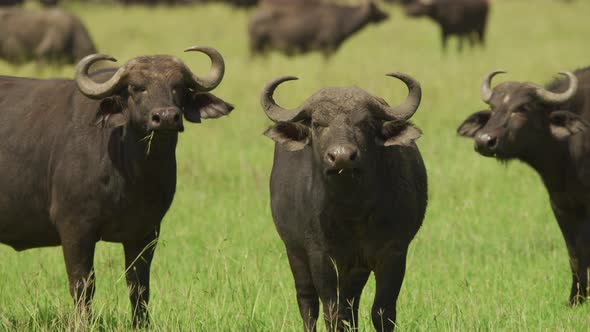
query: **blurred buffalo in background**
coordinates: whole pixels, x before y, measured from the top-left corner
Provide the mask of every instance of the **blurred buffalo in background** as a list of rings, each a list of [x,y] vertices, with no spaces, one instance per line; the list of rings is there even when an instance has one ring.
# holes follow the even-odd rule
[[[85,56],[96,52],[96,49],[86,28],[79,18],[59,8],[40,10],[33,10],[18,8],[0,9],[0,58],[13,63],[25,62],[31,60],[45,60],[54,62],[69,63],[77,62]]]
[[[195,4],[218,3],[223,3],[234,6],[239,7],[249,7],[254,6],[259,3],[259,0],[116,0],[119,2],[126,5],[172,5]]]
[[[24,4],[24,0],[0,0],[0,7],[15,6]],[[59,0],[39,0],[40,4],[44,6],[53,6],[57,5],[58,1]]]
[[[485,43],[485,32],[489,8],[488,0],[417,0],[406,6],[405,10],[407,15],[413,17],[428,16],[440,25],[442,36],[442,47],[445,51],[449,36],[453,35],[457,36],[459,40],[458,49],[462,51],[464,38],[468,40],[473,47],[478,42],[482,47]]]
[[[322,52],[327,57],[335,53],[342,43],[352,35],[370,23],[379,23],[388,18],[388,14],[378,8],[372,0],[368,0],[357,6],[353,6],[302,0],[299,5],[284,6],[277,3],[286,3],[286,0],[272,0],[265,5],[259,7],[250,18],[248,26],[251,55],[257,55],[274,49],[290,56],[295,54],[318,50]]]
[[[408,4],[414,1],[415,0],[384,0],[385,3],[396,4],[400,4],[405,5],[403,4]]]

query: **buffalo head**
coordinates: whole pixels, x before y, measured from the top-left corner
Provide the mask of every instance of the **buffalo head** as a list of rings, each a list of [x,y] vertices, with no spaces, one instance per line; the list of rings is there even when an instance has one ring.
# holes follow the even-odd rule
[[[368,18],[369,22],[375,23],[379,23],[389,18],[389,14],[379,8],[372,0],[367,0],[366,5],[368,9]]]
[[[298,79],[294,77],[282,77],[268,83],[261,96],[261,104],[266,114],[275,124],[266,131],[265,135],[272,139],[290,152],[308,148],[312,149],[315,162],[327,177],[346,174],[354,176],[370,170],[377,161],[377,155],[383,147],[413,145],[414,140],[421,136],[421,132],[408,121],[418,108],[421,98],[421,89],[419,83],[408,75],[397,73],[392,73],[387,75],[401,80],[408,86],[409,94],[405,102],[399,106],[391,107],[381,98],[375,97],[356,87],[332,87],[322,89],[306,100],[300,107],[293,109],[284,109],[276,104],[273,98],[273,94],[277,86],[286,81]]]
[[[481,88],[481,99],[490,106],[490,110],[486,110],[474,113],[463,122],[457,131],[458,135],[475,138],[475,149],[484,156],[494,156],[500,159],[518,158],[527,151],[542,143],[546,139],[553,139],[562,140],[585,129],[589,126],[578,115],[563,108],[575,97],[578,89],[578,80],[575,75],[569,72],[561,73],[569,78],[569,85],[566,91],[557,93],[549,91],[535,84],[527,82],[504,82],[491,89],[491,81],[494,76],[505,72],[499,71],[493,71],[484,78]]]
[[[128,124],[144,132],[176,132],[183,131],[183,117],[190,122],[199,123],[202,119],[219,117],[228,114],[234,107],[207,92],[215,88],[222,80],[224,73],[224,62],[222,56],[214,49],[206,47],[191,47],[184,51],[198,51],[206,54],[210,57],[212,65],[208,74],[202,77],[196,75],[178,58],[165,55],[135,57],[119,68],[106,82],[98,83],[87,73],[92,64],[101,60],[116,61],[112,56],[96,54],[90,55],[81,60],[76,68],[76,82],[81,93],[92,99],[101,100],[96,123],[108,127],[124,126]]]
[[[405,6],[406,15],[413,17],[417,17],[421,16],[430,15],[435,6],[435,0],[415,0],[415,1]]]

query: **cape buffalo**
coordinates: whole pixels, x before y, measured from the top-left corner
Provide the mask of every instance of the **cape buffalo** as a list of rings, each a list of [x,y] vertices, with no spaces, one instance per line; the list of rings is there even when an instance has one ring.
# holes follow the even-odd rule
[[[342,330],[347,323],[353,330],[358,320],[358,309],[361,292],[372,270],[376,280],[376,292],[372,309],[373,326],[380,331],[393,331],[396,317],[396,302],[404,276],[408,246],[422,224],[427,202],[427,181],[425,168],[415,141],[422,133],[407,120],[417,111],[421,98],[421,89],[418,82],[406,74],[392,73],[387,75],[400,79],[408,86],[409,94],[405,102],[392,108],[381,98],[375,97],[356,87],[333,87],[321,89],[298,108],[287,110],[277,105],[272,97],[275,89],[280,83],[297,78],[284,76],[268,84],[261,95],[261,104],[266,114],[274,123],[264,134],[275,141],[274,161],[270,182],[271,211],[276,228],[285,245],[294,279],[300,313],[306,330],[315,331],[319,310],[318,296],[322,301],[327,331]]]
[[[11,6],[20,5],[25,1],[23,0],[0,0],[0,7],[7,6]]]
[[[24,2],[24,0],[0,0],[0,7],[7,6],[13,6],[22,5]],[[42,6],[46,6],[48,7],[57,5],[58,0],[41,0],[39,1]]]
[[[333,54],[347,38],[370,23],[377,23],[386,19],[388,15],[377,7],[372,0],[365,0],[360,6],[349,6],[325,3],[295,6],[260,6],[250,18],[248,27],[250,42],[250,50],[252,55],[264,53],[272,49],[280,51],[288,55],[293,55],[297,53],[304,53],[314,50],[320,50],[327,57]]]
[[[179,132],[183,131],[183,118],[196,124],[205,119],[227,115],[233,107],[208,92],[221,82],[224,72],[223,58],[215,49],[203,47],[193,47],[186,50],[203,52],[211,58],[212,68],[205,77],[196,76],[179,58],[165,55],[135,57],[117,69],[108,69],[89,75],[88,70],[93,63],[103,60],[116,61],[111,56],[98,54],[87,56],[77,65],[75,80],[58,79],[42,80],[13,77],[0,77],[0,135],[5,138],[0,141],[0,241],[18,251],[37,247],[62,245],[70,289],[79,313],[84,314],[93,297],[95,281],[93,259],[96,242],[102,241],[123,243],[125,255],[126,275],[132,307],[134,327],[148,322],[149,278],[150,266],[159,234],[160,224],[173,199],[176,186],[176,163],[175,150]]]
[[[427,16],[434,20],[441,26],[443,51],[447,45],[447,40],[451,35],[455,35],[459,38],[458,48],[461,52],[463,45],[463,40],[467,39],[472,47],[478,42],[483,46],[485,42],[485,31],[489,7],[488,0],[415,0],[414,2],[406,6],[406,15],[414,17]]]
[[[17,63],[35,59],[71,63],[75,63],[87,55],[95,53],[96,49],[86,29],[78,17],[58,8],[39,10],[33,10],[18,8],[0,9],[0,57],[10,62]]]
[[[495,71],[485,77],[481,90],[481,98],[490,106],[490,110],[481,111],[469,116],[458,129],[459,135],[475,138],[475,149],[484,156],[493,157],[503,161],[516,159],[528,164],[539,174],[549,194],[551,206],[564,237],[569,254],[573,278],[569,300],[571,304],[579,304],[588,296],[588,276],[590,269],[590,134],[588,128],[590,121],[590,67],[573,73],[568,72],[562,73],[569,79],[553,81],[545,88],[526,82],[504,82],[491,89],[491,79],[502,71]]]

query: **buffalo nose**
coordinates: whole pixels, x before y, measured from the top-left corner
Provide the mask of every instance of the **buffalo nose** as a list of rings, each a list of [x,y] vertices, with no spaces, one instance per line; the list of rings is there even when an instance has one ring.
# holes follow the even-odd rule
[[[357,148],[351,145],[336,145],[338,146],[333,146],[328,149],[325,155],[325,161],[328,166],[332,169],[338,169],[353,168],[356,164],[359,158],[359,152]]]
[[[477,151],[485,155],[490,155],[494,153],[496,149],[498,144],[498,140],[496,136],[493,136],[487,133],[480,133],[475,136],[476,147]]]
[[[181,113],[179,109],[175,107],[165,107],[163,108],[157,108],[152,110],[149,122],[149,126],[151,130],[173,130],[182,131],[182,118]]]

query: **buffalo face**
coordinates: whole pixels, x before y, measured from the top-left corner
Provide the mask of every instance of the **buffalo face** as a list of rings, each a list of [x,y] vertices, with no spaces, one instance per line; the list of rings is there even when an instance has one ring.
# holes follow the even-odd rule
[[[389,14],[379,8],[375,3],[371,2],[369,4],[369,21],[375,23],[379,23],[389,18]]]
[[[418,17],[428,15],[431,13],[435,5],[434,0],[417,0],[412,3],[405,6],[405,12],[407,16],[414,17]]]
[[[474,138],[476,151],[483,155],[500,159],[508,159],[521,157],[547,139],[564,139],[587,128],[586,124],[577,114],[562,109],[562,106],[572,99],[577,93],[577,79],[572,73],[563,73],[569,77],[569,87],[566,92],[558,93],[551,92],[531,83],[525,82],[505,82],[498,85],[492,90],[490,86],[492,77],[503,72],[493,72],[486,76],[482,85],[482,99],[490,106],[490,110],[486,110],[474,113],[465,120],[457,130],[459,135]]]
[[[384,100],[372,96],[359,88],[351,87],[324,88],[308,99],[301,107],[291,110],[284,110],[274,102],[272,95],[276,87],[282,82],[295,79],[294,77],[282,77],[268,84],[262,95],[261,103],[268,117],[277,123],[266,131],[265,135],[272,139],[288,151],[298,151],[307,147],[313,151],[314,163],[327,178],[358,178],[374,169],[378,160],[378,155],[383,147],[398,145],[411,145],[420,135],[420,131],[407,121],[416,110],[420,102],[421,92],[418,82],[406,75],[395,73],[390,75],[401,79],[409,86],[410,93],[405,103],[392,109]]]
[[[218,52],[209,48],[194,47],[188,50],[205,52],[212,59],[212,67],[206,78],[200,78],[192,73],[182,61],[175,57],[162,55],[138,57],[131,60],[121,67],[105,83],[97,83],[87,75],[88,69],[95,62],[101,60],[115,60],[108,56],[100,55],[91,55],[82,60],[77,66],[76,81],[81,92],[90,98],[101,100],[96,122],[106,127],[114,127],[128,124],[143,133],[160,132],[166,134],[184,131],[183,118],[190,122],[199,123],[202,118],[216,118],[227,114],[233,109],[231,105],[207,92],[217,86],[222,80],[224,69],[223,60]]]

